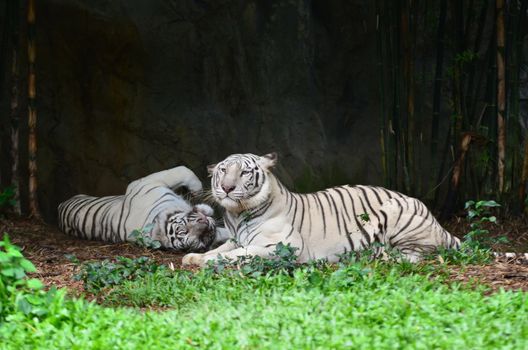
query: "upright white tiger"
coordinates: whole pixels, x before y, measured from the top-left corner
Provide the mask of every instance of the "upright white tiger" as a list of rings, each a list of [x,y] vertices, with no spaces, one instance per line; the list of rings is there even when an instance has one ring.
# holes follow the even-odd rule
[[[379,254],[387,246],[395,248],[409,261],[418,261],[423,255],[440,247],[459,248],[460,241],[443,229],[423,203],[416,199],[380,187],[366,186],[341,186],[307,194],[293,193],[286,189],[271,171],[277,161],[277,155],[273,153],[262,156],[251,154],[234,154],[219,163],[208,167],[211,176],[212,196],[226,211],[224,217],[225,224],[233,238],[221,246],[204,254],[187,254],[183,259],[184,264],[206,265],[207,261],[216,259],[219,254],[224,258],[235,259],[239,256],[249,255],[266,257],[275,250],[276,243],[290,244],[297,248],[298,262],[304,262],[314,259],[325,258],[332,262],[338,260],[338,255],[348,251],[356,251],[375,246]]]
[[[192,171],[182,165],[171,169],[155,173],[135,181],[129,184],[124,195],[100,197],[94,197],[86,195],[77,195],[62,203],[58,206],[58,215],[59,227],[65,233],[83,238],[101,240],[113,242],[132,241],[130,234],[133,230],[151,227],[150,237],[159,241],[164,248],[188,251],[206,251],[217,240],[227,239],[217,233],[215,221],[212,217],[214,211],[208,204],[198,204],[193,206],[172,190],[182,187],[186,187],[192,192],[198,192],[202,190],[202,183]]]

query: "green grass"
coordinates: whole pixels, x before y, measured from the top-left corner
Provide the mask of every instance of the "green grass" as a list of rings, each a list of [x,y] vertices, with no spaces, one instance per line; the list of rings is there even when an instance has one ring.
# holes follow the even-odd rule
[[[44,292],[39,281],[27,278],[26,273],[35,271],[34,266],[22,256],[22,252],[5,238],[0,243],[0,349],[181,349],[185,348],[246,349],[528,349],[528,293],[501,291],[487,296],[486,287],[476,284],[468,286],[448,282],[446,264],[368,261],[371,252],[344,255],[342,263],[333,266],[321,261],[299,267],[295,260],[295,248],[279,244],[273,259],[241,258],[236,261],[220,261],[216,267],[197,272],[175,271],[159,267],[145,258],[133,259],[122,258],[82,264],[77,278],[83,280],[87,290],[98,294],[101,305],[67,297],[65,290]],[[489,262],[492,254],[479,242],[490,233],[481,227],[483,222],[495,222],[494,217],[485,216],[487,208],[496,206],[494,201],[481,201],[468,204],[472,226],[461,249],[456,251],[446,250],[432,258],[463,265]],[[398,261],[398,256],[389,251],[389,256]]]
[[[355,262],[335,267],[303,267],[288,273],[269,273],[256,277],[248,277],[229,270],[218,274],[208,270],[195,273],[183,271],[160,271],[114,287],[104,293],[104,307],[81,300],[63,300],[64,292],[55,294],[56,302],[49,304],[56,309],[45,317],[32,319],[19,312],[11,315],[0,326],[0,349],[113,349],[178,349],[182,348],[245,349],[339,349],[343,348],[362,349],[438,349],[466,348],[471,349],[528,349],[528,294],[520,292],[499,292],[485,297],[483,287],[471,288],[446,282],[440,270],[421,265]],[[135,307],[160,307],[163,311],[143,311]],[[436,278],[431,277],[430,272],[435,272]]]

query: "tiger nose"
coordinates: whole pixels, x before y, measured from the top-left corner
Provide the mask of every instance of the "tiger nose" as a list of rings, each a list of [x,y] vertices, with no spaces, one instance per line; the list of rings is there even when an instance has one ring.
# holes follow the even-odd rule
[[[231,192],[235,189],[236,186],[221,185],[223,186],[221,186],[223,190],[226,194],[227,194]]]

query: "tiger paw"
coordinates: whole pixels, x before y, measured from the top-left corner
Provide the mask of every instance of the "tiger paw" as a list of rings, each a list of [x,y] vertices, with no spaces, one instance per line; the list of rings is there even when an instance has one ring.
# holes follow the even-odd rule
[[[204,254],[194,253],[190,253],[185,255],[182,259],[182,265],[185,266],[192,265],[203,266],[204,262]]]

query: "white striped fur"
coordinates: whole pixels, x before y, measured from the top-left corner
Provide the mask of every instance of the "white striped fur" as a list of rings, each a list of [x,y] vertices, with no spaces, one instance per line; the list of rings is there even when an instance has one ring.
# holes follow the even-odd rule
[[[411,261],[418,261],[424,253],[429,253],[440,247],[459,248],[459,240],[443,229],[423,203],[416,199],[380,187],[366,186],[341,186],[307,194],[292,193],[284,187],[271,171],[276,162],[276,154],[261,156],[250,154],[234,154],[209,169],[212,175],[212,194],[215,200],[226,209],[224,221],[234,239],[215,249],[204,254],[187,254],[183,259],[183,263],[204,266],[208,260],[216,259],[219,254],[226,258],[235,259],[239,256],[252,255],[267,257],[279,242],[297,247],[298,261],[303,262],[314,259],[325,258],[332,262],[338,260],[338,255],[348,252],[374,248],[379,255],[385,247],[391,246],[402,253],[403,257]]]
[[[193,172],[184,166],[180,166],[153,174],[130,183],[124,195],[100,197],[94,197],[86,195],[77,195],[60,204],[58,208],[58,219],[60,229],[65,233],[87,239],[93,239],[114,242],[128,241],[132,240],[129,236],[134,229],[139,229],[152,226],[151,238],[160,241],[163,247],[177,250],[196,251],[203,251],[209,248],[215,239],[215,222],[212,217],[213,211],[211,207],[205,204],[200,204],[193,206],[173,191],[180,187],[186,187],[192,192],[202,191],[202,184]]]

